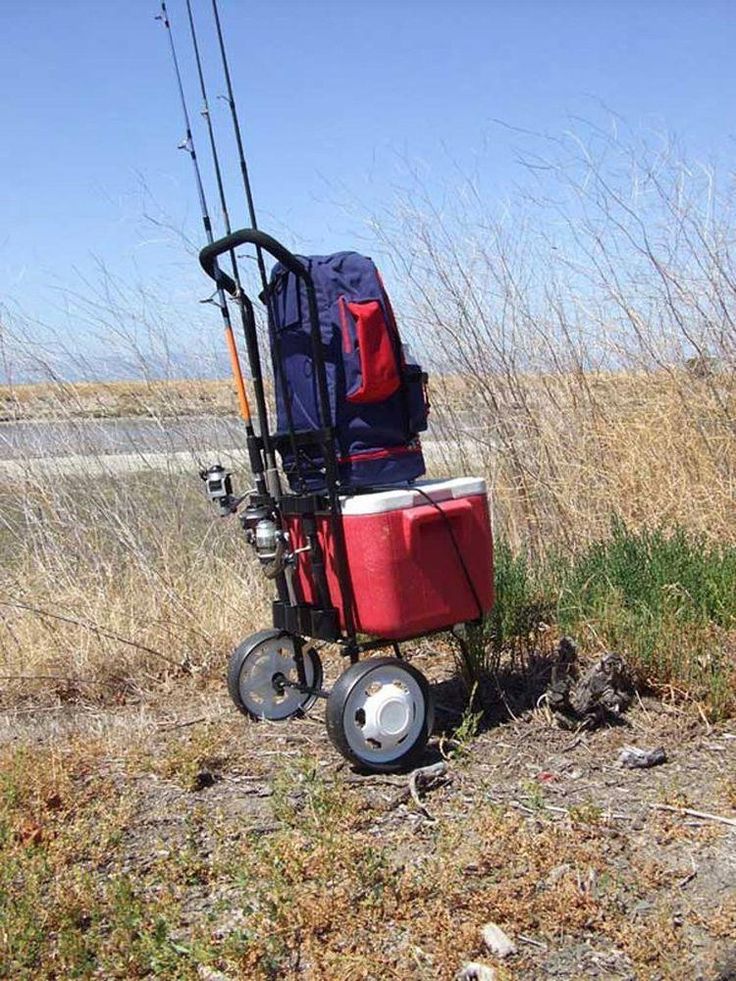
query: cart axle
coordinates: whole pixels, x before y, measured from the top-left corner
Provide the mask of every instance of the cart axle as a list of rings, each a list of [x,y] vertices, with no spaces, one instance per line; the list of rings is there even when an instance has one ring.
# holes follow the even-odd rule
[[[327,699],[331,692],[322,688],[314,688],[291,680],[282,675],[276,675],[273,679],[272,683],[277,693],[282,694],[286,688],[291,688],[301,693],[313,696],[319,698]]]

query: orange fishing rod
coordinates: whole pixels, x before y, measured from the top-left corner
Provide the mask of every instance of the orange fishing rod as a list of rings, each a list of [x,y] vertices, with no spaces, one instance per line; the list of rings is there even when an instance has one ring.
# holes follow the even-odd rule
[[[200,170],[195,148],[184,90],[170,22],[165,2],[162,0],[159,18],[167,31],[172,59],[186,128],[186,136],[180,147],[188,152],[192,161],[200,204],[203,224],[208,244],[212,244],[214,237]],[[245,422],[249,437],[253,436],[252,418],[238,353],[224,291],[218,283],[217,292],[217,303],[222,316],[232,372],[238,399],[240,413]],[[187,1],[190,26],[204,103],[202,114],[207,122],[218,188],[226,229],[230,233],[230,227],[221,174],[207,100],[205,86],[190,3]],[[235,280],[240,287],[236,258],[233,250],[231,258]]]

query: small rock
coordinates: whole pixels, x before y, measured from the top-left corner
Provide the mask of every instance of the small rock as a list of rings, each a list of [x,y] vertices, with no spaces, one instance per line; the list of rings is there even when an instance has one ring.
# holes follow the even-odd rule
[[[229,976],[206,965],[200,964],[197,968],[197,977],[202,981],[232,981]]]
[[[505,958],[516,953],[516,946],[500,927],[492,923],[486,923],[482,930],[482,934],[483,940],[490,952],[494,954],[501,959]]]
[[[621,766],[628,768],[647,768],[663,764],[667,762],[667,757],[664,749],[660,747],[650,750],[646,750],[631,746],[625,746],[619,754],[618,761]]]
[[[497,975],[494,968],[479,962],[468,962],[463,967],[456,975],[456,981],[496,981]]]
[[[207,769],[199,770],[192,781],[191,789],[196,792],[206,789],[214,785],[217,779],[214,773]]]

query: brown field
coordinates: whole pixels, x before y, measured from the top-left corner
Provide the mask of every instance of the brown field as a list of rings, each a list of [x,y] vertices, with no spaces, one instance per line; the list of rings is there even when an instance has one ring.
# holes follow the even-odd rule
[[[80,474],[60,477],[33,470],[19,495],[15,480],[0,478],[0,635],[7,683],[1,698],[7,704],[22,694],[114,698],[116,689],[145,691],[150,682],[184,661],[198,677],[220,664],[228,647],[267,618],[267,591],[233,522],[223,522],[209,511],[195,473],[168,466],[166,452],[158,453],[154,470],[125,474],[108,467],[108,458],[76,442],[72,425],[68,445],[55,445],[54,454],[92,454],[98,471],[93,481]],[[538,561],[558,549],[573,555],[608,536],[614,515],[635,533],[641,529],[678,526],[715,544],[736,544],[736,435],[730,421],[736,406],[731,376],[699,378],[686,371],[634,374],[518,377],[510,390],[508,379],[491,376],[442,376],[431,381],[433,470],[437,473],[482,472],[489,481],[496,535],[516,550],[522,548]],[[163,432],[184,417],[231,413],[236,402],[228,381],[31,385],[11,390],[18,418],[75,422],[102,413],[157,419]],[[690,685],[687,670],[660,670],[668,683]],[[729,650],[728,630],[721,645]],[[0,397],[11,400],[7,387]]]
[[[184,415],[224,415],[237,413],[237,401],[231,386],[226,380],[181,380],[155,381],[130,381],[47,383],[0,385],[0,421],[22,421],[50,419],[97,419],[131,417],[169,418]]]
[[[29,717],[20,710],[0,730],[0,782],[0,910],[0,977],[31,979],[71,977],[211,979],[269,979],[449,981],[471,959],[496,968],[498,981],[595,978],[724,980],[733,976],[736,923],[734,827],[657,808],[686,806],[736,820],[736,743],[723,726],[706,730],[696,717],[647,699],[630,715],[631,728],[606,730],[575,740],[534,714],[480,731],[450,711],[441,714],[438,728],[456,737],[443,746],[448,766],[445,785],[423,796],[421,811],[408,794],[406,777],[358,777],[346,768],[326,738],[321,713],[283,725],[246,723],[218,690],[198,694],[174,683],[157,699],[107,709],[62,707]],[[425,645],[414,662],[435,680],[444,706],[461,705],[452,665],[441,651]],[[620,771],[614,763],[621,746],[635,739],[665,746],[671,762],[652,771]],[[485,950],[480,931],[489,920],[501,926],[516,944],[516,953],[502,962]],[[328,680],[334,679],[339,664],[328,660]]]
[[[484,960],[497,980],[601,978],[724,981],[736,977],[736,334],[733,182],[718,182],[659,142],[649,151],[597,130],[591,142],[545,141],[543,170],[554,191],[522,201],[519,214],[489,215],[471,180],[438,208],[421,185],[403,194],[372,224],[402,325],[443,369],[431,380],[432,427],[425,444],[432,474],[483,473],[488,480],[495,528],[497,603],[467,662],[459,663],[443,639],[415,644],[410,654],[435,683],[440,711],[426,760],[446,757],[448,781],[416,804],[404,776],[363,778],[350,771],[327,741],[320,712],[281,727],[246,722],[225,701],[222,672],[237,640],[268,622],[268,589],[234,522],[219,520],[206,503],[195,471],[216,427],[179,455],[185,419],[235,420],[235,396],[228,381],[65,382],[21,332],[13,352],[3,332],[3,360],[48,382],[0,389],[0,574],[0,977],[29,979],[79,977],[141,978],[449,981],[466,960]],[[538,704],[532,677],[563,631],[576,635],[584,658],[612,649],[625,656],[637,684],[637,700],[622,725],[590,732],[565,732]],[[129,296],[103,282],[100,295],[78,304],[83,323],[116,343],[147,371],[149,352],[168,351],[166,298]],[[156,451],[131,427],[135,468],[120,468],[88,439],[94,420],[152,419]],[[64,422],[35,461],[10,441],[14,423]],[[626,743],[665,750],[669,761],[653,770],[624,772],[615,760]],[[518,952],[501,964],[484,949],[479,930],[491,920],[511,934]],[[338,675],[339,656],[325,648],[328,683]],[[71,462],[58,473],[43,464],[49,451]]]

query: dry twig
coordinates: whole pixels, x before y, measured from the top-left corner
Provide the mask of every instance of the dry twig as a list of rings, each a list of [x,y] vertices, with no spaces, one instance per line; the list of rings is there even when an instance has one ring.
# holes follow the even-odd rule
[[[726,817],[688,808],[656,803],[649,803],[651,808],[689,816],[698,818],[702,820],[708,820],[724,824],[731,827],[736,828],[736,819]]]
[[[53,612],[18,601],[0,600],[0,606],[28,611],[38,616],[78,626],[95,634],[152,655],[162,660],[178,670],[191,674],[191,670],[186,660],[178,662],[159,651],[141,643],[122,636],[99,626],[95,624],[91,624],[77,618]]]
[[[437,786],[439,780],[447,773],[447,765],[445,761],[440,762],[415,770],[410,774],[408,782],[408,789],[412,799],[420,812],[429,820],[434,821],[435,819],[426,808],[420,799],[420,788],[426,790],[433,786]]]

